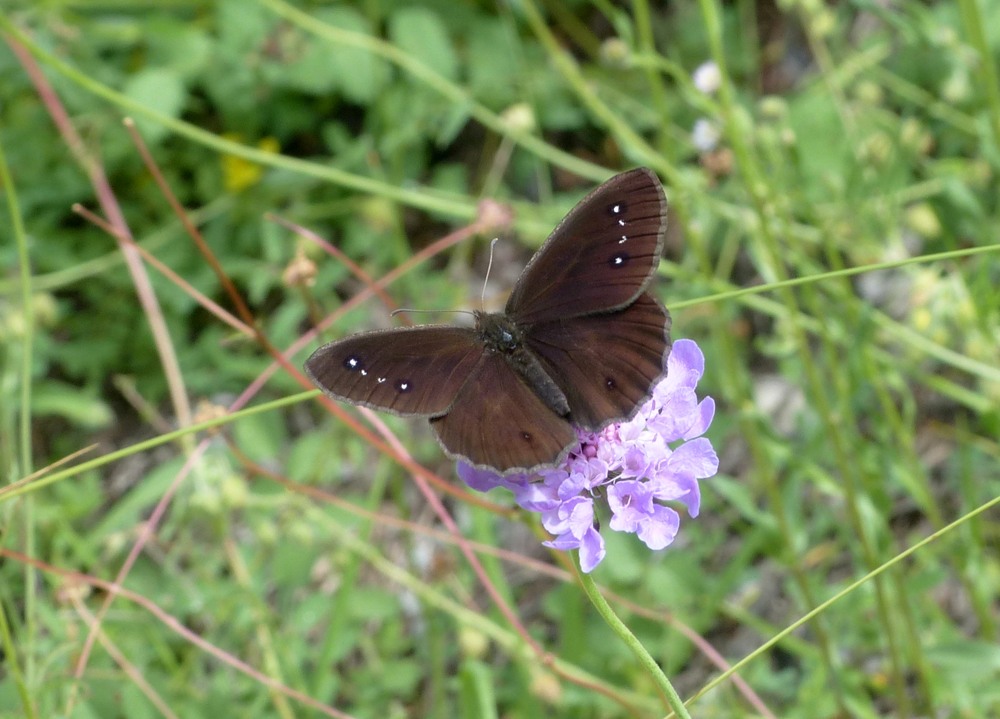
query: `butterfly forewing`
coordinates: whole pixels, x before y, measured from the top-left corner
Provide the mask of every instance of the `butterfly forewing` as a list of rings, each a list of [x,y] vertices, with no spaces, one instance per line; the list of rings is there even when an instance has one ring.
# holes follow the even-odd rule
[[[666,225],[666,201],[660,181],[650,169],[640,168],[618,175],[596,189],[576,206],[556,228],[522,273],[506,306],[506,313],[521,325],[528,325],[618,309],[630,303],[640,294],[651,277],[660,259]]]
[[[577,438],[568,421],[548,408],[511,368],[501,353],[485,354],[459,393],[447,414],[432,419],[431,423],[443,447],[450,455],[464,459],[475,466],[492,468],[502,473],[517,470],[527,470],[555,462]]]
[[[371,332],[353,336],[325,345],[314,352],[306,362],[305,369],[314,383],[334,398],[402,415],[439,415],[447,411],[486,350],[471,329],[448,326],[424,326]]]
[[[570,406],[570,417],[573,423],[587,429],[598,429],[609,423],[630,417],[664,371],[666,357],[670,348],[670,316],[661,304],[647,293],[643,293],[629,307],[612,313],[598,314],[536,325],[526,334],[526,345],[538,357],[546,371],[564,393]]]

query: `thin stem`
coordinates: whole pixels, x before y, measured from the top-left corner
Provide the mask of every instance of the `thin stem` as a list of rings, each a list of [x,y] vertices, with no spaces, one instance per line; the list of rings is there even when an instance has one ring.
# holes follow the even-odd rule
[[[21,345],[20,404],[18,411],[18,450],[10,454],[18,457],[11,462],[23,475],[33,471],[31,407],[32,352],[35,326],[34,319],[31,262],[23,220],[12,175],[2,145],[0,145],[0,184],[4,189],[12,226],[12,233],[17,243],[21,289],[23,334]],[[36,672],[34,645],[38,635],[36,623],[38,574],[33,567],[25,566],[24,571],[25,588],[23,601],[24,621],[23,634],[19,641],[24,657],[25,667],[20,667],[15,642],[8,623],[5,609],[0,605],[0,646],[4,647],[11,664],[11,670],[26,716],[37,717],[37,708],[31,698],[30,687],[34,685]],[[36,550],[35,535],[36,528],[33,497],[26,497],[24,502],[22,534],[26,553],[34,555]]]
[[[676,716],[685,719],[690,719],[690,715],[679,696],[660,666],[639,640],[616,614],[599,590],[592,577],[579,570],[578,574],[581,585],[598,612],[609,626],[636,655],[639,661],[648,672],[664,696],[666,703]]]

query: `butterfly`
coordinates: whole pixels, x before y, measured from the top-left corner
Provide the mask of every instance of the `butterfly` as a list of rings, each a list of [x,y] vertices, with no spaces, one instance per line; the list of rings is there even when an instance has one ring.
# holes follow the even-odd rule
[[[579,202],[553,231],[521,273],[502,312],[474,311],[475,327],[428,325],[360,333],[322,346],[307,359],[304,370],[318,387],[335,399],[400,415],[427,417],[442,447],[449,456],[497,473],[528,472],[559,462],[579,440],[574,427],[595,431],[632,417],[664,373],[670,349],[670,314],[647,290],[661,257],[668,205],[658,177],[649,169],[639,168],[612,177]]]

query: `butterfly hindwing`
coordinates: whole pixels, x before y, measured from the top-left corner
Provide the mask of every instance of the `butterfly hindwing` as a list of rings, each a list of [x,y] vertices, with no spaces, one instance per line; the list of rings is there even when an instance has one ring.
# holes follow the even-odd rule
[[[618,311],[535,325],[526,334],[526,346],[538,357],[546,372],[564,393],[569,404],[571,422],[587,429],[599,429],[610,422],[628,418],[648,395],[656,381],[663,373],[670,346],[670,317],[665,308],[648,293],[642,293],[630,306]]]
[[[576,434],[568,421],[551,410],[515,372],[501,353],[485,354],[445,415],[431,419],[431,424],[445,450],[452,456],[461,458],[478,467],[487,467],[501,472],[524,471],[556,461],[576,439]]]

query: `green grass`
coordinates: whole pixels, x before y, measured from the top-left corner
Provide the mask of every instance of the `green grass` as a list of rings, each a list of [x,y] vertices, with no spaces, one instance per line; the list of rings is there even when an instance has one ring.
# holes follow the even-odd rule
[[[593,575],[612,608],[663,668],[695,717],[986,717],[1000,714],[1000,568],[996,519],[1000,482],[1000,115],[998,0],[895,4],[786,2],[770,14],[751,2],[442,3],[122,2],[9,3],[0,16],[0,165],[0,462],[0,717],[290,716],[425,717],[618,717],[666,715],[656,682],[590,603],[563,557],[545,553],[535,518],[511,512],[509,495],[453,496],[457,478],[423,422],[322,406],[296,371],[318,340],[304,333],[365,289],[343,262],[265,216],[268,212],[320,234],[375,278],[400,269],[383,298],[390,305],[435,310],[477,307],[489,239],[503,233],[488,296],[498,303],[528,255],[577,198],[619,169],[646,164],[662,177],[671,202],[671,229],[656,291],[673,313],[675,337],[695,338],[707,356],[702,390],[719,404],[710,436],[723,462],[718,476],[702,483],[703,508],[665,552],[651,553],[633,538],[606,531],[609,556]],[[198,249],[119,120],[133,117],[159,171],[210,249]],[[371,298],[335,318],[327,338],[386,324],[387,305]],[[143,255],[73,213],[76,202],[104,217],[116,205]],[[692,146],[691,127],[702,117],[719,128],[719,146],[705,153]],[[477,207],[487,197],[515,208],[510,228],[483,219]],[[690,78],[708,60],[721,68],[721,88],[705,95]],[[290,282],[285,269],[300,262],[316,272],[314,285]],[[259,382],[274,356],[302,340],[292,356]],[[161,273],[147,258],[160,260],[191,287]],[[447,250],[432,244],[459,230]]]

